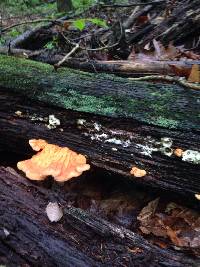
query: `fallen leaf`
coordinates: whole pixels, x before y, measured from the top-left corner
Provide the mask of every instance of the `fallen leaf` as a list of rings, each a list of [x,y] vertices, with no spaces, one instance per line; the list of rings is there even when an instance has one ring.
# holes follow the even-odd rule
[[[200,83],[200,73],[199,66],[198,64],[194,64],[192,67],[190,75],[188,79],[189,83],[190,82],[196,83],[194,82],[199,83]]]
[[[157,210],[160,210],[157,199],[148,204],[147,206],[143,208],[137,218],[140,222],[140,230],[145,234],[151,234],[151,233],[155,236],[159,236],[164,238],[168,237],[175,246],[180,247],[185,247],[189,248],[196,249],[196,253],[198,253],[200,246],[200,214],[194,210],[183,207],[174,203],[169,203],[163,211],[158,212]]]

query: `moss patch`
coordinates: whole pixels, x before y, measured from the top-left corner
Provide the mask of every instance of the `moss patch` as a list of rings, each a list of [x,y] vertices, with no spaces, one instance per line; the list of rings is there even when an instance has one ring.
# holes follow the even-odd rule
[[[97,114],[118,117],[132,118],[147,123],[168,128],[199,129],[200,121],[200,100],[200,92],[185,89],[175,85],[161,84],[154,84],[146,82],[137,82],[129,81],[124,78],[115,77],[114,75],[90,73],[80,71],[67,68],[62,68],[55,72],[52,66],[45,64],[28,60],[0,55],[0,86],[12,91],[25,95],[34,100],[40,100],[44,102],[68,109]]]

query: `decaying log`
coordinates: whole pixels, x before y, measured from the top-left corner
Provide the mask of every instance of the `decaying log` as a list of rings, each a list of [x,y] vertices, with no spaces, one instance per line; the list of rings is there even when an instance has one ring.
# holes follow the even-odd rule
[[[145,61],[143,62],[134,60],[134,61],[129,60],[111,61],[99,61],[93,60],[87,61],[80,59],[76,59],[70,58],[61,65],[85,71],[96,72],[104,72],[124,76],[135,77],[140,76],[161,74],[164,75],[177,75],[178,72],[182,76],[188,77],[194,64],[200,64],[200,60],[182,61]],[[34,51],[23,49],[18,49],[12,48],[10,51],[8,47],[0,47],[0,54],[17,56],[18,57],[33,59],[33,60],[54,65],[63,59],[63,55],[56,54],[43,50],[38,50]]]
[[[11,42],[10,45],[11,48],[20,48],[34,50],[40,49],[42,47],[51,40],[52,40],[53,36],[53,32],[49,26],[49,25],[45,26],[42,26],[34,28],[36,29],[26,31]]]
[[[150,244],[137,234],[99,218],[80,209],[66,206],[65,193],[62,187],[55,192],[53,189],[46,189],[39,185],[32,183],[18,174],[11,168],[0,167],[0,263],[9,266],[75,266],[138,266],[149,266],[184,267],[199,266],[199,261],[183,255],[182,253],[158,248]],[[48,203],[55,200],[59,202],[64,212],[63,218],[57,223],[50,223],[46,215],[45,210]]]
[[[28,140],[34,138],[42,138],[59,145],[68,147],[80,153],[87,155],[89,162],[93,165],[118,174],[123,175],[125,181],[129,178],[135,184],[140,184],[185,195],[194,200],[194,194],[200,192],[200,185],[199,181],[200,165],[186,162],[174,155],[165,155],[160,151],[153,153],[145,141],[155,139],[157,143],[164,137],[170,137],[173,143],[172,148],[192,149],[200,152],[200,132],[191,129],[181,130],[172,130],[149,125],[132,119],[106,117],[66,110],[57,108],[49,107],[45,104],[27,99],[20,95],[15,95],[1,91],[0,96],[0,149],[3,150],[22,154],[25,158],[33,154],[28,144]],[[141,178],[137,178],[129,174],[133,165],[146,170],[147,175]],[[52,114],[60,120],[61,125],[54,129],[49,129],[48,116]]]
[[[88,112],[94,114],[110,116],[117,118],[131,118],[141,122],[168,128],[199,130],[200,117],[199,116],[199,102],[200,92],[183,88],[172,84],[164,84],[158,83],[154,84],[146,82],[135,82],[122,78],[101,74],[86,73],[81,71],[63,68],[55,72],[52,66],[45,64],[17,58],[0,55],[0,87],[5,89],[10,92],[16,92],[20,95],[23,95],[30,99],[39,100],[52,105],[77,111]]]
[[[188,77],[190,73],[193,64],[200,64],[199,60],[185,62],[177,61],[145,61],[143,62],[135,60],[133,61],[129,60],[111,61],[86,61],[82,62],[76,59],[71,59],[62,64],[65,66],[74,68],[87,71],[98,72],[105,72],[109,73],[116,74],[123,76],[135,77],[149,75],[155,75],[159,74],[176,76],[179,71],[182,76]],[[51,64],[56,64],[53,62],[58,62],[57,60],[62,56],[55,56],[51,57],[45,62],[44,58],[36,56],[33,58],[39,61],[39,57],[42,60],[40,61]]]

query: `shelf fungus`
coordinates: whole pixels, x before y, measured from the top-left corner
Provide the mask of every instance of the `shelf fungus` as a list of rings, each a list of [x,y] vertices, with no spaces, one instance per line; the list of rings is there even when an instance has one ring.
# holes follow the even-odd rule
[[[130,174],[131,174],[138,178],[145,176],[147,173],[145,170],[140,169],[136,167],[132,167],[131,172],[130,170]]]
[[[78,177],[85,171],[90,170],[90,165],[86,163],[86,158],[82,155],[75,152],[66,147],[60,147],[56,145],[52,144],[48,144],[45,140],[39,139],[33,139],[29,141],[29,143],[33,150],[37,151],[39,152],[30,159],[23,161],[18,162],[17,166],[19,170],[22,170],[26,175],[26,177],[32,180],[44,180],[48,176],[53,176],[55,180],[59,182],[63,182],[68,180],[74,177]]]

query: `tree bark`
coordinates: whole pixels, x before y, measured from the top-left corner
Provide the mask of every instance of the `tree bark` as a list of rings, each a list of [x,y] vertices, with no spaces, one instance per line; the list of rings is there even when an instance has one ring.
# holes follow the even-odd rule
[[[158,248],[150,244],[137,234],[108,222],[80,209],[72,207],[67,207],[67,203],[65,199],[65,193],[62,188],[56,192],[52,189],[46,189],[33,183],[16,173],[13,169],[0,167],[0,263],[9,266],[57,266],[88,266],[134,266],[141,267],[149,265],[150,267],[161,266],[171,267],[169,266],[184,267],[199,266],[199,260],[195,260],[180,253]],[[50,223],[45,213],[45,209],[47,205],[52,199],[56,200],[62,206],[64,213],[63,218],[57,223]]]

